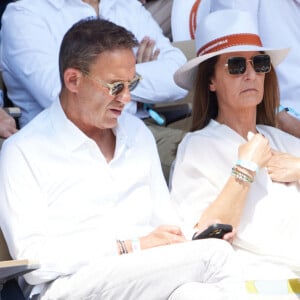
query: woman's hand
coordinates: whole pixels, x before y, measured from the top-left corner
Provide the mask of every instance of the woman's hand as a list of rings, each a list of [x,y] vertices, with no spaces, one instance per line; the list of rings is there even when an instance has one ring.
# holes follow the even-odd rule
[[[248,142],[239,146],[239,155],[238,153],[239,159],[241,159],[247,161],[253,162],[257,164],[259,168],[261,168],[265,167],[272,156],[272,154],[268,139],[266,139],[263,135],[259,134],[254,134]]]
[[[217,223],[220,224],[225,223],[220,220],[221,219],[216,219],[214,220],[209,220],[211,221],[204,223],[206,224],[201,224],[200,222],[196,224],[194,228],[197,229],[198,229],[199,232],[201,232],[208,228],[209,226]],[[233,230],[230,232],[225,234],[222,239],[230,243],[232,243],[235,237],[236,237],[237,231],[234,227]]]
[[[223,236],[223,240],[224,240],[230,243],[233,243],[233,241],[237,234],[237,232],[236,228],[233,228],[232,232],[227,233]]]
[[[179,227],[170,225],[163,225],[161,226],[160,226],[156,229],[146,236],[140,238],[140,241],[141,249],[145,249],[163,245],[185,242],[186,240],[182,233],[181,229]]]
[[[267,165],[268,172],[270,176],[273,181],[286,183],[295,182],[300,180],[300,158],[289,154],[273,150],[272,151],[272,156]]]

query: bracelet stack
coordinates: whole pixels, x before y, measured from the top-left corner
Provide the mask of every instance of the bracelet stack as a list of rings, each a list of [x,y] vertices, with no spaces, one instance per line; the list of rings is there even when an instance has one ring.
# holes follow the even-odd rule
[[[259,168],[257,164],[255,162],[243,160],[244,159],[239,159],[236,163],[236,164],[232,169],[231,175],[234,176],[239,183],[249,183],[251,184],[254,180],[254,178],[257,171],[258,173]]]
[[[129,253],[128,252],[128,251],[126,247],[125,241],[121,240],[117,240],[118,248],[119,246],[119,251],[121,255]]]
[[[237,166],[236,166],[232,168],[232,170],[231,175],[235,177],[237,181],[241,182],[252,183],[254,180],[254,175],[252,175],[248,173],[244,172]]]

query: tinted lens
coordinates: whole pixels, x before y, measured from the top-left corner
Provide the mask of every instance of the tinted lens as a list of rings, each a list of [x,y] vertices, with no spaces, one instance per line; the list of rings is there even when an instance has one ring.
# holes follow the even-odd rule
[[[131,91],[136,88],[140,80],[140,77],[138,77],[134,78],[129,84],[128,87],[130,91]]]
[[[113,86],[110,91],[111,96],[112,95],[116,95],[120,93],[124,88],[124,83],[119,82],[115,84],[113,84]]]
[[[246,59],[243,57],[232,57],[228,59],[227,65],[228,71],[229,73],[234,75],[239,74],[243,74],[246,70]]]
[[[121,82],[117,82],[111,85],[113,86],[110,89],[110,94],[112,95],[116,95],[122,92],[125,87],[125,83]],[[136,76],[133,80],[128,83],[128,87],[129,91],[132,91],[138,84],[141,78],[139,75],[136,75]]]
[[[257,72],[262,73],[266,73],[270,72],[271,68],[271,61],[270,56],[266,54],[261,54],[263,55],[257,55],[252,58],[252,62],[254,70]]]

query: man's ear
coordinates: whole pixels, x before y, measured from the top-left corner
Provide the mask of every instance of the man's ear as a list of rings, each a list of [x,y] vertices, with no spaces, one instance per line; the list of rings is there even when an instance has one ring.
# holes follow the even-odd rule
[[[69,68],[65,70],[64,75],[64,79],[65,87],[71,92],[75,92],[75,94],[78,90],[79,85],[82,78],[82,73],[78,70],[74,68]]]

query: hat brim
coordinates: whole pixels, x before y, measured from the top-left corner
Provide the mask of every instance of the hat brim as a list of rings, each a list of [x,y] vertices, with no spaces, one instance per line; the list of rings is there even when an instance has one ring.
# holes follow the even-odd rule
[[[286,56],[290,50],[289,48],[277,49],[272,49],[263,47],[253,46],[245,45],[247,46],[237,46],[231,47],[227,49],[223,49],[215,52],[203,55],[190,60],[177,70],[174,75],[174,79],[177,85],[187,90],[191,90],[193,87],[197,72],[197,66],[206,60],[212,57],[227,53],[236,52],[262,51],[270,55],[272,64],[275,68]]]

